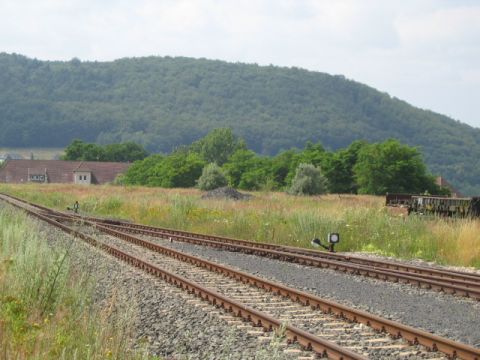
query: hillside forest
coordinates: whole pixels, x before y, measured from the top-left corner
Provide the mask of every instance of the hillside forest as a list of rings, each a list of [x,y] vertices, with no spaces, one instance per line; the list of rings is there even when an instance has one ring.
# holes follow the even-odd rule
[[[90,143],[104,144],[134,142],[141,145],[150,152],[167,153],[197,141],[215,128],[230,128],[243,139],[250,150],[242,156],[263,160],[263,156],[288,157],[290,148],[303,148],[306,143],[319,144],[328,152],[347,151],[351,144],[360,139],[372,143],[381,143],[392,138],[397,139],[403,144],[416,147],[422,154],[430,172],[444,177],[466,194],[480,193],[480,130],[433,112],[419,109],[387,94],[339,75],[332,75],[295,68],[286,68],[177,57],[126,58],[109,62],[65,61],[42,61],[15,54],[0,53],[0,147],[65,147],[75,138]],[[249,179],[243,179],[242,185],[248,183]]]

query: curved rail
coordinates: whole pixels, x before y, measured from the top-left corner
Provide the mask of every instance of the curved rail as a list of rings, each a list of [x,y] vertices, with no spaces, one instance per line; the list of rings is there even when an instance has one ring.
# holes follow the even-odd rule
[[[236,251],[288,261],[306,265],[331,269],[388,281],[408,283],[417,286],[476,299],[480,301],[480,275],[429,268],[391,262],[366,259],[355,257],[350,257],[344,254],[329,253],[271,244],[248,241],[176,230],[129,223],[121,221],[81,216],[74,214],[65,214],[12,196],[16,200],[45,211],[50,216],[55,216],[73,218],[101,223],[105,226],[118,230],[150,236],[225,249],[231,251]]]
[[[319,354],[335,360],[366,360],[367,358],[316,336],[303,330],[290,325],[283,324],[278,320],[264,313],[251,308],[239,302],[232,300],[217,292],[202,286],[188,279],[170,272],[146,261],[140,258],[135,257],[113,246],[102,243],[90,236],[76,230],[46,216],[21,206],[13,202],[8,201],[9,203],[22,209],[28,213],[90,244],[115,257],[152,275],[160,278],[195,295],[212,304],[229,312],[233,312],[235,316],[240,317],[246,321],[250,322],[255,326],[262,327],[266,331],[270,331],[274,329],[279,329],[283,326],[287,338],[294,342],[297,342],[306,349],[314,351]]]
[[[417,343],[425,346],[429,349],[440,351],[452,357],[458,357],[464,359],[480,360],[480,350],[448,339],[361,311],[344,306],[298,290],[239,271],[142,239],[114,230],[106,226],[85,221],[87,225],[94,226],[101,231],[157,252],[183,260],[253,285],[288,297],[308,306],[314,307],[353,321],[363,323],[377,330],[384,331],[394,336],[401,337],[412,343]],[[52,218],[21,206],[12,201],[6,200],[11,204],[24,209],[28,213],[41,219],[121,259],[154,275],[161,277],[170,282],[195,293],[211,303],[235,312],[239,316],[265,329],[277,328],[281,325],[279,321],[269,316],[235,301],[230,300],[224,296],[213,291],[202,287],[192,281],[171,273],[141,259],[132,256],[112,246],[104,244],[91,237],[65,225]],[[362,359],[365,358],[349,351],[343,352],[338,346],[292,326],[287,326],[287,337],[297,341],[305,347],[335,359]]]

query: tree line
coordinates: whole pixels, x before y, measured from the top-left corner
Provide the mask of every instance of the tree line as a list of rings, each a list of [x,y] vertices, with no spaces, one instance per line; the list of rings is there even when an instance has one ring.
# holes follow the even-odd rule
[[[142,158],[135,161],[118,182],[127,185],[155,186],[169,188],[198,186],[203,189],[226,185],[245,190],[265,190],[288,191],[295,194],[336,193],[367,194],[383,194],[387,192],[443,194],[447,191],[436,185],[434,176],[428,173],[420,152],[415,148],[401,143],[397,140],[392,139],[376,143],[369,143],[365,141],[354,141],[348,147],[333,151],[328,151],[319,143],[308,142],[303,149],[292,149],[281,152],[275,156],[262,156],[247,148],[245,141],[234,135],[230,128],[219,128],[212,131],[203,138],[187,146],[182,146],[167,154],[155,154],[146,156],[146,152],[130,144],[134,157],[129,157],[129,162],[140,153]],[[66,158],[89,160],[94,146],[76,141],[66,149]],[[107,147],[125,149],[122,144],[107,145]],[[82,155],[76,151],[80,149],[87,151]]]
[[[116,144],[100,145],[92,143],[87,143],[76,138],[70,145],[65,148],[65,153],[62,157],[63,160],[92,161],[113,162],[132,162],[138,160],[142,160],[148,156],[148,152],[140,145],[130,142]]]

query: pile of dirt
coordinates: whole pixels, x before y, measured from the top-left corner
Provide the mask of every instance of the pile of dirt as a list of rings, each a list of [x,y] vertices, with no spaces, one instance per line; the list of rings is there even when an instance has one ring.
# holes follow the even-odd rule
[[[252,195],[248,194],[241,193],[234,189],[229,187],[222,187],[209,191],[203,195],[202,194],[202,199],[222,199],[243,200],[247,200],[253,197]]]

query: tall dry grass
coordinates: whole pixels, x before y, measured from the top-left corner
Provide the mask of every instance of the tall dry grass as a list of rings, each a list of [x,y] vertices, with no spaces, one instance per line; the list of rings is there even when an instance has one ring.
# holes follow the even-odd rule
[[[6,207],[0,207],[0,359],[145,359],[149,356],[142,350],[132,351],[133,309],[127,306],[122,307],[123,311],[113,311],[121,304],[113,298],[109,300],[107,306],[100,307],[91,302],[95,280],[87,269],[74,269],[71,265],[71,251],[69,246],[60,246],[53,248],[47,245],[37,225],[24,214]]]
[[[309,247],[312,237],[325,238],[328,232],[337,231],[342,235],[338,251],[363,251],[404,258],[418,258],[443,264],[480,267],[480,238],[479,234],[480,220],[458,220],[438,218],[425,218],[386,211],[383,197],[352,195],[330,195],[310,197],[295,197],[283,193],[257,192],[252,200],[238,202],[230,200],[200,200],[201,192],[194,189],[166,189],[139,187],[48,185],[25,184],[21,185],[1,185],[0,190],[58,209],[64,209],[76,200],[80,202],[82,212],[98,215],[128,219],[141,223],[254,240],[305,247]]]

